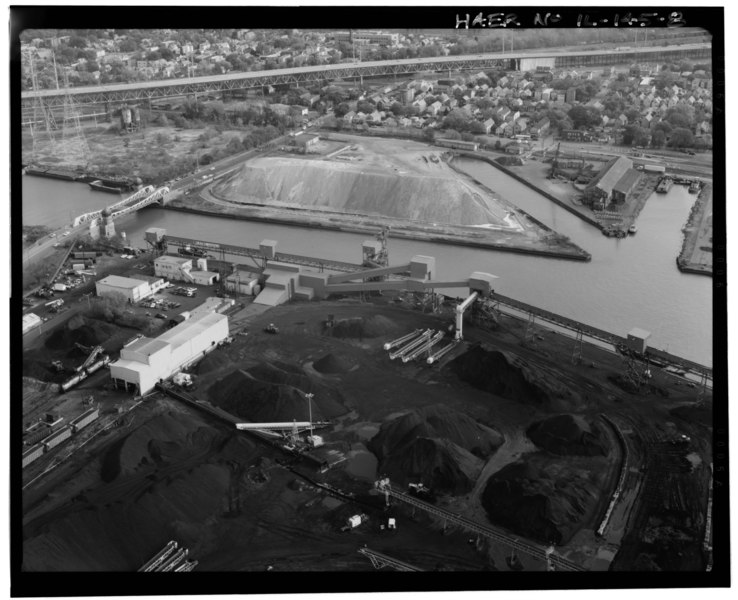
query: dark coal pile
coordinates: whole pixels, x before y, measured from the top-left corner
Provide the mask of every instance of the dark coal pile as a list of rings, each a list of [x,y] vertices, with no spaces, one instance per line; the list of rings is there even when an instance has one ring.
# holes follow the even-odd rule
[[[339,374],[348,372],[353,366],[350,362],[341,357],[337,357],[332,354],[328,354],[313,363],[313,368],[320,373],[329,374]]]
[[[215,383],[208,391],[210,401],[215,405],[233,414],[250,421],[263,422],[302,420],[309,420],[309,411],[305,393],[311,392],[315,395],[312,400],[312,417],[314,421],[327,420],[347,412],[341,402],[340,393],[327,387],[314,383],[304,375],[285,371],[273,365],[264,363],[247,370],[237,370]]]
[[[470,490],[484,463],[484,459],[491,455],[504,441],[502,435],[490,428],[478,423],[466,415],[441,405],[434,405],[411,412],[383,425],[377,435],[369,442],[368,447],[379,459],[379,471],[388,474],[391,479],[400,483],[421,482],[441,492],[460,494]]]
[[[315,381],[306,375],[301,366],[278,361],[271,363],[262,362],[246,370],[251,376],[262,381],[274,384],[291,386],[305,393],[313,393],[313,408],[318,404],[324,414],[330,418],[347,412],[343,406],[344,398],[340,391],[319,381]]]
[[[581,417],[568,414],[555,416],[533,424],[526,431],[527,436],[540,448],[557,455],[576,455],[593,456],[598,455],[607,456],[608,452],[607,444],[602,433],[598,428]]]
[[[215,372],[233,365],[233,361],[223,352],[217,350],[208,354],[191,370],[198,375],[202,375]]]
[[[483,466],[483,461],[457,445],[444,439],[416,438],[404,446],[401,451],[390,456],[383,462],[379,471],[389,476],[393,482],[402,484],[421,482],[436,492],[461,495],[470,491]]]
[[[45,346],[51,350],[67,350],[72,347],[77,343],[87,346],[93,346],[103,344],[110,339],[117,329],[113,326],[100,321],[75,317],[52,333],[45,342]]]
[[[669,414],[677,417],[688,423],[695,423],[707,427],[712,428],[713,419],[711,406],[704,404],[689,404],[670,409]]]
[[[482,503],[491,522],[544,544],[553,543],[557,544],[566,543],[575,534],[583,520],[591,515],[597,504],[601,474],[606,470],[598,465],[590,470],[580,469],[541,455],[527,456],[525,463],[521,461],[506,466],[489,479],[482,495]]]
[[[538,405],[549,405],[554,400],[567,400],[579,403],[579,395],[574,393],[564,385],[552,374],[533,364],[509,353],[497,351],[487,351],[479,345],[453,360],[450,364],[453,371],[463,380],[478,388],[507,399]]]
[[[353,338],[358,339],[379,337],[397,332],[399,329],[398,325],[390,319],[381,315],[377,315],[367,318],[360,317],[354,318],[334,320],[332,325],[326,324],[324,328],[324,334],[334,337],[341,338]]]
[[[22,365],[22,375],[25,377],[31,378],[45,382],[56,380],[61,380],[64,376],[59,376],[51,366],[50,362],[44,362],[24,357]]]

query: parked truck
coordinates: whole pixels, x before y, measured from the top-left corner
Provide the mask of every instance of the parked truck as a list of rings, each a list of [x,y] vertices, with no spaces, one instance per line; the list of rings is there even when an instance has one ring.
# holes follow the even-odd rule
[[[645,172],[656,173],[661,173],[661,174],[665,173],[666,168],[662,165],[657,165],[645,164],[647,165],[643,165],[643,169]]]

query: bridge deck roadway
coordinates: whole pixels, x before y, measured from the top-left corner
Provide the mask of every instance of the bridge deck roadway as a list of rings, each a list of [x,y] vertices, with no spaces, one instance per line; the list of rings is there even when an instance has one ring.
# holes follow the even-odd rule
[[[695,43],[672,46],[637,48],[629,48],[617,51],[606,49],[583,51],[570,51],[534,50],[511,53],[498,53],[347,63],[259,71],[228,73],[222,75],[106,85],[77,87],[66,90],[51,89],[22,92],[21,97],[22,106],[31,106],[36,99],[41,99],[49,106],[62,106],[67,93],[79,105],[161,98],[173,96],[251,88],[279,84],[292,84],[339,78],[354,78],[368,76],[406,74],[427,71],[443,72],[453,69],[465,70],[486,69],[513,64],[521,59],[530,58],[555,58],[557,66],[567,66],[578,62],[582,64],[610,64],[649,60],[658,60],[667,55],[677,58],[690,56],[700,58],[710,58],[711,44]]]

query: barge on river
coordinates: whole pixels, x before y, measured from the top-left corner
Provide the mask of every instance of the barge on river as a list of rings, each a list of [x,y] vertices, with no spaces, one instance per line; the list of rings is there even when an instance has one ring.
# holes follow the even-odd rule
[[[656,193],[666,193],[670,190],[673,185],[673,181],[670,177],[665,177],[660,180],[656,189]]]

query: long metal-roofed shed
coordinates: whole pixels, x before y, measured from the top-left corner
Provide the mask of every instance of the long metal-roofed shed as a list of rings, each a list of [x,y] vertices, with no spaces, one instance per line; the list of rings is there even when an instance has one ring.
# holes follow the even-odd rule
[[[638,183],[641,177],[641,172],[631,168],[626,171],[618,181],[612,190],[612,201],[621,204],[627,201],[634,188]]]
[[[589,184],[583,194],[590,204],[599,203],[606,203],[611,197],[613,189],[627,171],[633,167],[632,161],[626,157],[620,156],[608,162],[605,166]]]

